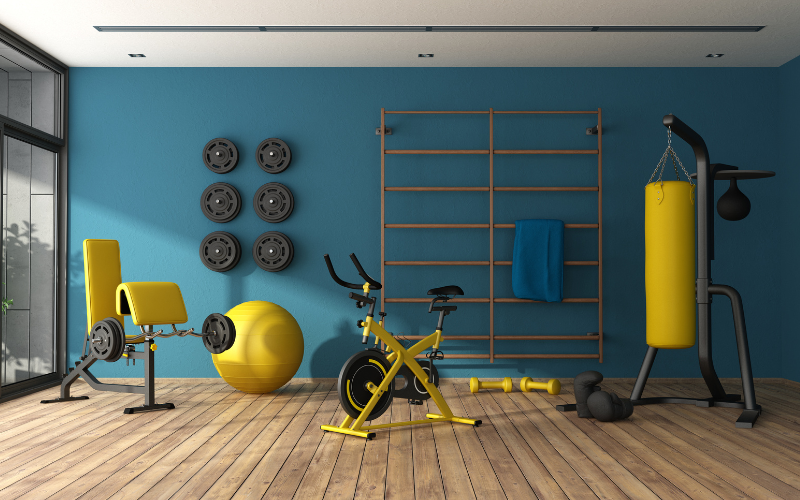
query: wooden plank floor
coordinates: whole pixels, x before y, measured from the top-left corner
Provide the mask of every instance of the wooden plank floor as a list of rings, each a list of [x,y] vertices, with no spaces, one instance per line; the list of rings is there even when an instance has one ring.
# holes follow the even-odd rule
[[[81,380],[74,385],[74,393],[91,399],[61,404],[39,405],[40,400],[57,396],[56,388],[0,404],[0,497],[4,499],[184,499],[211,498],[339,499],[343,498],[510,499],[785,499],[800,498],[800,386],[773,380],[756,381],[756,394],[764,412],[753,430],[735,429],[738,410],[677,405],[639,406],[629,420],[606,424],[556,411],[556,404],[574,401],[569,382],[558,397],[539,392],[515,392],[485,391],[473,396],[465,380],[442,380],[441,391],[456,413],[484,420],[481,427],[444,423],[381,430],[373,441],[321,431],[318,426],[343,420],[334,380],[297,380],[270,394],[254,395],[237,392],[219,379],[158,379],[157,401],[176,403],[176,410],[124,416],[122,408],[141,404],[141,395],[94,392]],[[644,395],[706,397],[701,380],[652,380]],[[377,422],[382,423],[424,418],[436,405],[410,406],[398,399]],[[628,396],[633,381],[611,380],[600,385]],[[738,392],[735,382],[725,381],[726,390]]]

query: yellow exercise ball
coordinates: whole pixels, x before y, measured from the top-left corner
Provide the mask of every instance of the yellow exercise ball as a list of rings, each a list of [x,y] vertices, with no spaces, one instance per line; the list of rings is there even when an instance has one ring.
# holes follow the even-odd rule
[[[293,377],[302,362],[304,347],[302,332],[297,322],[291,314],[283,308],[273,303],[264,301],[251,301],[237,305],[225,314],[233,321],[236,331],[235,342],[230,349],[220,354],[212,354],[213,363],[221,377],[234,388],[247,393],[268,393],[282,386]]]

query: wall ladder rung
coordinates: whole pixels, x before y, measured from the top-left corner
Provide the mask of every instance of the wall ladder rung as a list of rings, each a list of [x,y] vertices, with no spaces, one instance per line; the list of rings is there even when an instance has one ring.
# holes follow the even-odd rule
[[[599,336],[595,334],[593,335],[494,335],[494,340],[598,340]],[[491,337],[487,335],[443,335],[441,340],[489,340]],[[400,337],[407,339],[416,340],[427,338],[425,335],[401,335]]]
[[[451,303],[489,303],[493,301],[495,303],[550,303],[554,304],[563,303],[596,303],[600,300],[597,298],[565,298],[560,302],[549,302],[515,298],[494,298],[493,300],[489,298],[456,298],[448,300]],[[385,303],[429,303],[433,298],[384,298]]]
[[[401,297],[387,298],[386,266],[488,266],[490,271],[488,297],[462,297],[450,299],[450,303],[478,303],[489,304],[489,335],[445,335],[444,339],[489,341],[488,353],[448,354],[449,359],[488,359],[491,363],[496,359],[597,359],[603,362],[603,303],[602,146],[602,110],[582,111],[497,111],[493,109],[474,111],[387,111],[382,107],[380,128],[381,194],[381,256],[381,280],[384,286],[380,299],[380,307],[383,312],[387,303],[429,303],[432,298]],[[564,266],[595,266],[598,274],[597,297],[565,297],[560,303],[598,304],[598,330],[596,334],[580,335],[494,335],[495,304],[530,303],[547,303],[543,301],[495,296],[494,266],[513,266],[512,261],[495,260],[495,229],[516,229],[513,223],[495,223],[495,192],[589,192],[597,194],[597,223],[564,223],[565,229],[597,229],[597,260],[564,260]],[[449,115],[488,114],[488,149],[387,149],[386,114]],[[596,115],[597,125],[590,130],[596,135],[597,149],[495,149],[494,132],[495,115],[513,115],[547,115],[568,114]],[[385,260],[385,229],[488,229],[489,260]],[[488,223],[386,223],[385,192],[489,192]],[[386,186],[385,167],[385,155],[488,155],[488,186]],[[595,155],[597,159],[597,186],[495,186],[495,155]],[[598,352],[594,354],[536,354],[532,353],[496,354],[494,344],[496,340],[521,340],[525,341],[544,340],[598,340]],[[423,339],[422,335],[408,335],[407,339]],[[534,164],[536,160],[532,159],[526,163]],[[485,142],[473,145],[486,146]]]
[[[391,266],[488,266],[490,261],[384,261],[384,265]],[[598,266],[598,261],[564,261],[564,266]],[[495,261],[494,266],[512,266],[512,261]]]

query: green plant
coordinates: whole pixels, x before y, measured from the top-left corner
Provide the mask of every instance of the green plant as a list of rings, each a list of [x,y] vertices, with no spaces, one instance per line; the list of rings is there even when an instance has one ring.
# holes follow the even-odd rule
[[[3,296],[2,301],[2,312],[4,316],[5,314],[6,316],[8,307],[13,304],[13,299],[9,299]],[[2,284],[5,285],[4,281]]]

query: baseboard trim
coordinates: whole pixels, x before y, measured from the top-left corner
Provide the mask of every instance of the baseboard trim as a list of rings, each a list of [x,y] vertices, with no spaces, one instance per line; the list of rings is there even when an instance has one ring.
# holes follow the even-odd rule
[[[214,382],[225,383],[223,379],[217,377],[201,378],[176,378],[156,378],[157,384],[170,383],[210,383]],[[648,385],[670,384],[692,382],[702,382],[703,378],[648,378]],[[800,389],[800,382],[779,378],[754,378],[755,384],[778,384]],[[306,377],[295,377],[290,382],[299,383],[334,383],[338,380],[334,378]],[[138,385],[142,383],[142,378],[101,378],[100,382],[129,384]],[[604,382],[615,383],[634,383],[636,378],[605,378]],[[469,378],[449,378],[442,378],[443,381],[461,383],[469,383]],[[741,382],[739,378],[720,378],[721,382],[733,384]],[[573,384],[574,378],[559,378],[562,384]],[[548,381],[550,378],[532,377],[533,381]],[[486,380],[496,380],[503,377],[486,377]],[[523,377],[511,377],[516,383]],[[83,382],[80,378],[76,383]]]

